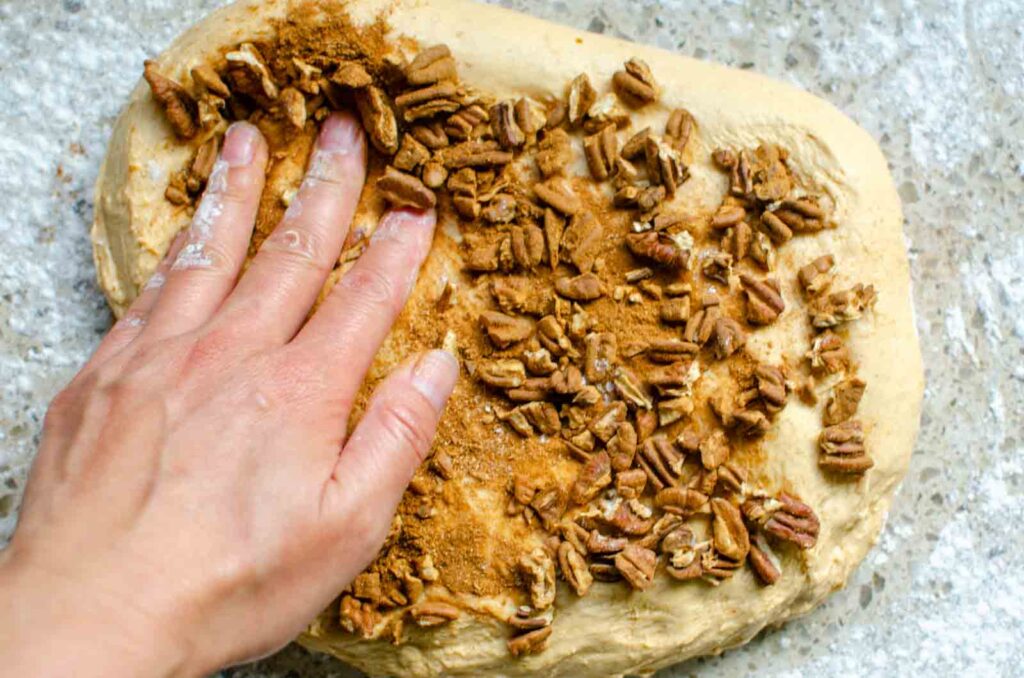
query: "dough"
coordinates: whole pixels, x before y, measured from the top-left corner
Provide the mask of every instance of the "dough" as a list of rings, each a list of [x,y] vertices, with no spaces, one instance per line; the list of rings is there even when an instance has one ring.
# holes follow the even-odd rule
[[[747,566],[715,588],[700,582],[678,582],[660,573],[643,593],[621,584],[595,584],[582,599],[559,581],[552,634],[545,652],[517,658],[508,656],[509,627],[497,620],[514,607],[506,595],[463,591],[452,598],[462,607],[495,614],[467,614],[434,630],[405,625],[403,644],[361,639],[341,631],[327,613],[298,640],[309,648],[333,654],[373,675],[607,676],[645,672],[744,643],[764,628],[807,612],[844,583],[876,539],[895,490],[907,468],[918,425],[924,377],[914,323],[900,205],[883,156],[868,134],[823,100],[764,77],[601,36],[583,33],[494,7],[458,0],[353,0],[344,5],[359,25],[384,15],[392,42],[405,35],[424,47],[443,42],[453,50],[462,82],[497,98],[562,98],[566,84],[580,73],[588,74],[600,93],[606,91],[612,75],[631,56],[647,61],[661,86],[661,100],[632,113],[633,128],[663,129],[670,110],[681,106],[693,114],[698,126],[688,162],[692,175],[678,199],[697,209],[715,210],[728,182],[711,161],[710,152],[718,147],[753,148],[768,142],[785,148],[799,188],[828,199],[837,228],[793,240],[780,249],[774,275],[781,281],[788,308],[778,322],[750,336],[750,351],[771,364],[800,355],[809,347],[808,325],[796,280],[797,269],[821,254],[833,253],[840,269],[838,287],[862,281],[879,292],[875,308],[844,328],[844,336],[858,364],[857,375],[869,385],[858,410],[874,465],[862,478],[837,482],[819,470],[817,441],[828,388],[819,384],[820,403],[810,407],[792,396],[761,445],[757,481],[775,491],[786,488],[814,508],[822,526],[815,546],[810,550],[781,549],[782,577],[772,587],[761,586]],[[116,314],[122,315],[190,214],[163,197],[170,176],[188,163],[194,149],[176,139],[145,84],[140,82],[118,120],[98,182],[93,240],[99,280]],[[508,517],[496,479],[472,490],[465,479],[446,493],[454,508],[436,517],[485,577],[509,568],[507,548],[541,543]],[[163,72],[182,83],[193,65],[215,61],[239,43],[269,38],[290,7],[284,0],[246,0],[222,9],[187,31],[157,61]],[[409,307],[384,348],[369,380],[370,385],[407,353],[442,340],[432,309],[445,279],[465,281],[458,250],[459,229],[452,214],[446,215]],[[480,409],[450,407],[437,445],[459,445],[459,436],[480,436],[479,445],[506,446],[517,454],[544,455],[537,440],[520,441],[507,429],[479,426]],[[484,295],[470,286],[456,291],[453,327],[485,309]],[[369,195],[358,220],[369,231],[380,208]],[[302,163],[290,169],[270,189],[297,180]],[[472,392],[468,376],[459,387],[462,398]],[[551,462],[551,474],[558,475],[567,463]]]

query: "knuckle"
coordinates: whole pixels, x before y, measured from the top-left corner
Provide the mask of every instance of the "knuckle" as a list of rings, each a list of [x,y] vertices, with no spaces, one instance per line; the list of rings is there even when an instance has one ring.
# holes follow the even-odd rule
[[[381,404],[381,415],[385,430],[402,447],[413,453],[417,464],[421,464],[427,456],[431,442],[431,436],[425,423],[426,419],[421,409],[413,399],[389,399]]]
[[[310,270],[324,275],[331,269],[334,257],[329,254],[327,245],[320,233],[324,232],[322,227],[312,225],[305,228],[295,228],[277,229],[274,233],[263,245],[262,250],[271,256],[279,266],[290,269]]]
[[[353,296],[354,301],[374,307],[384,306],[397,313],[396,287],[392,278],[379,268],[361,268],[357,266],[344,275],[339,284],[346,292],[350,292]]]

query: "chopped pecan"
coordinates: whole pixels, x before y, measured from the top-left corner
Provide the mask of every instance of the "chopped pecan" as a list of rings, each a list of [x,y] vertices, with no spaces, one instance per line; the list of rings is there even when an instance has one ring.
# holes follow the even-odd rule
[[[702,346],[708,342],[715,333],[718,320],[722,317],[720,308],[717,304],[702,309],[692,314],[686,324],[683,334],[683,340]]]
[[[228,52],[225,56],[227,63],[227,74],[233,85],[233,91],[242,93],[252,98],[263,108],[268,108],[269,104],[278,98],[279,90],[262,55],[252,43],[242,43],[236,51]]]
[[[857,420],[848,420],[825,428],[819,436],[819,445],[822,453],[819,459],[819,466],[823,469],[839,473],[856,474],[862,473],[873,466],[873,460],[867,455],[864,443],[864,436],[862,424]]]
[[[676,363],[682,359],[694,356],[699,352],[700,348],[697,344],[672,338],[674,339],[656,340],[647,345],[646,355],[649,360],[656,363],[665,363],[672,364]]]
[[[766,532],[780,539],[791,542],[804,549],[812,548],[817,540],[820,524],[812,509],[795,497],[786,493],[782,493],[775,498],[752,498],[743,503],[742,509],[744,516],[750,521],[763,527]]]
[[[587,112],[596,101],[597,93],[586,74],[580,74],[570,83],[567,98],[567,117],[570,124],[574,126],[581,124]]]
[[[449,137],[459,140],[464,140],[476,135],[476,130],[491,119],[489,113],[480,104],[469,104],[449,117],[444,126],[444,130]]]
[[[499,388],[519,388],[526,380],[526,371],[522,364],[514,358],[503,358],[496,361],[481,361],[476,368],[476,377],[485,384]]]
[[[407,206],[422,210],[432,208],[436,203],[436,197],[433,191],[426,187],[420,179],[413,175],[401,172],[388,165],[384,175],[377,180],[376,187],[378,191],[388,202],[397,207]]]
[[[515,121],[521,131],[526,135],[531,137],[543,129],[546,118],[546,112],[540,103],[530,98],[520,98],[515,104],[513,110]]]
[[[478,188],[477,174],[473,169],[466,167],[450,175],[447,182],[447,187],[452,196],[453,205],[461,217],[472,221],[479,215],[480,205],[477,198]]]
[[[674,398],[659,400],[657,404],[657,410],[659,421],[659,426],[668,426],[684,418],[690,417],[694,411],[694,404],[692,399],[688,396],[679,396]]]
[[[180,206],[189,204],[191,200],[187,189],[186,180],[186,173],[182,170],[172,175],[164,194],[165,199],[175,205]]]
[[[547,133],[539,143],[536,155],[536,162],[542,177],[546,179],[564,172],[572,158],[572,153],[570,137],[566,131],[561,129],[556,129]]]
[[[769,415],[774,414],[782,410],[785,406],[789,390],[785,376],[779,368],[766,365],[760,365],[756,368],[754,376],[759,397]]]
[[[577,595],[582,597],[588,592],[594,580],[582,555],[568,541],[563,541],[560,545],[558,551],[558,558],[560,569],[564,578]]]
[[[661,435],[656,435],[645,439],[640,449],[640,454],[637,460],[641,468],[646,472],[653,487],[658,490],[677,485],[685,460],[684,456],[679,452],[671,442]]]
[[[631,499],[640,497],[642,495],[647,483],[647,474],[641,469],[631,469],[631,470],[620,472],[615,477],[615,488],[617,493],[625,499]]]
[[[682,516],[687,516],[706,508],[708,501],[707,495],[693,489],[677,487],[667,487],[657,492],[654,499],[654,505],[667,513]]]
[[[739,434],[749,438],[757,438],[765,436],[770,428],[770,422],[765,414],[759,410],[745,409],[734,413],[732,419],[732,426]]]
[[[664,536],[658,549],[667,557],[666,570],[669,575],[678,580],[686,581],[698,578],[702,575],[701,555],[708,547],[707,543],[697,544],[691,529],[685,526],[679,526]]]
[[[534,184],[534,191],[538,198],[547,205],[561,213],[568,216],[574,215],[582,209],[582,204],[580,200],[575,194],[566,180],[558,178],[552,178],[543,183]]]
[[[363,124],[372,143],[377,150],[386,155],[392,155],[398,150],[399,140],[397,121],[385,94],[379,87],[369,86],[356,91],[355,99]]]
[[[649,231],[644,233],[634,233],[626,236],[626,245],[633,254],[670,268],[686,270],[688,266],[692,247],[692,238],[685,231],[673,236],[663,232]]]
[[[733,227],[744,220],[746,213],[744,209],[741,205],[723,203],[718,209],[712,218],[711,223],[712,228],[721,229],[725,229]]]
[[[491,110],[491,125],[495,137],[503,148],[516,148],[522,146],[526,140],[525,134],[519,126],[515,116],[514,105],[510,100],[496,104]]]
[[[646,376],[648,383],[660,389],[681,387],[688,388],[700,377],[699,363],[693,362],[688,363],[676,362],[671,364],[656,368],[649,371]]]
[[[642,129],[629,138],[622,148],[620,153],[621,157],[627,160],[631,160],[645,153],[648,141],[651,137],[651,129],[647,127]]]
[[[449,140],[447,135],[444,131],[442,124],[438,121],[434,121],[414,126],[410,129],[410,134],[430,150],[439,150],[449,145]]]
[[[513,196],[506,194],[497,194],[482,211],[483,218],[490,223],[509,223],[515,219],[517,212],[517,203]]]
[[[730,170],[736,167],[737,163],[737,158],[735,153],[733,150],[725,148],[720,148],[713,151],[712,158],[715,164],[721,169],[726,170]]]
[[[525,225],[514,227],[511,231],[512,252],[516,262],[520,267],[533,271],[543,258],[545,249],[544,236],[540,228],[530,222]],[[509,209],[507,203],[511,200],[510,196],[502,195],[492,201],[484,211],[484,217],[490,221],[500,220],[506,216],[500,211]],[[492,209],[499,211],[498,215],[488,213]],[[507,197],[506,206],[502,208],[502,201]]]
[[[214,68],[207,64],[200,64],[191,69],[191,75],[194,83],[199,87],[200,91],[211,94],[222,99],[226,99],[230,97],[231,93],[229,88]]]
[[[297,89],[293,87],[287,87],[281,91],[275,106],[275,111],[289,123],[293,128],[301,130],[305,125],[307,117],[306,103],[304,95]]]
[[[509,653],[514,657],[539,653],[546,649],[549,638],[552,632],[552,627],[548,625],[514,637],[507,642]]]
[[[606,451],[593,454],[581,468],[571,491],[571,498],[577,505],[583,505],[594,499],[606,487],[612,483],[612,472],[610,458]]]
[[[617,360],[617,342],[615,334],[611,332],[593,333],[586,334],[585,343],[584,372],[587,379],[591,384],[603,383],[610,376],[612,366]]]
[[[680,108],[672,111],[667,122],[665,133],[666,137],[671,140],[673,147],[680,152],[684,151],[692,133],[695,123],[693,116],[685,109]]]
[[[774,245],[769,237],[763,233],[758,232],[753,234],[749,249],[749,255],[763,270],[770,271],[774,269],[776,257]]]
[[[455,61],[448,47],[442,43],[420,51],[407,68],[405,73],[407,81],[413,86],[432,84],[444,80],[456,80],[458,76]]]
[[[551,354],[547,349],[541,348],[536,351],[525,351],[523,355],[527,370],[532,374],[545,375],[549,375],[557,369],[557,365],[552,359]]]
[[[702,263],[701,269],[705,277],[712,279],[727,285],[729,284],[729,279],[733,264],[733,259],[732,255],[726,252],[712,252],[706,257]]]
[[[851,361],[851,356],[841,337],[828,330],[813,338],[811,350],[806,355],[813,371],[834,374],[849,369]]]
[[[781,576],[781,567],[777,558],[762,535],[758,532],[750,545],[749,562],[751,566],[761,583],[767,586],[773,585]]]
[[[717,430],[701,442],[699,447],[702,466],[709,470],[715,469],[728,461],[730,454],[730,449],[728,441],[724,433],[719,430]]]
[[[563,232],[561,238],[561,246],[563,258],[569,260],[582,273],[589,273],[592,269],[600,248],[603,235],[603,231],[600,221],[589,212],[585,211],[576,214],[571,218],[568,226]]]
[[[798,270],[798,280],[807,296],[813,297],[828,289],[832,282],[835,263],[834,257],[830,253],[817,258]]]
[[[528,554],[524,554],[519,561],[519,569],[528,590],[532,606],[537,610],[544,610],[550,607],[554,601],[556,589],[555,574],[555,567],[551,556],[544,548],[538,547]]]
[[[792,231],[780,218],[770,211],[765,211],[761,216],[758,226],[763,233],[768,236],[773,243],[780,245],[786,242],[792,238]]]
[[[800,233],[817,232],[825,228],[826,224],[821,220],[817,218],[809,218],[799,211],[788,206],[793,205],[811,205],[806,201],[785,201],[782,206],[773,212],[783,223],[795,233]]]
[[[460,616],[460,610],[455,606],[439,601],[432,601],[428,600],[412,606],[407,613],[418,626],[430,628],[449,623]]]
[[[734,561],[742,561],[747,555],[750,549],[749,535],[744,523],[740,509],[726,499],[720,498],[715,498],[710,501],[714,517],[713,526],[714,547],[722,555]]]
[[[383,620],[377,609],[369,603],[363,602],[354,597],[345,595],[341,599],[339,609],[339,623],[343,630],[353,634],[357,634],[365,638],[371,637],[377,625]]]
[[[216,136],[209,139],[198,149],[189,169],[186,182],[188,191],[193,194],[198,194],[205,185],[211,174],[217,157],[219,144]]]
[[[574,301],[592,301],[601,297],[604,293],[603,286],[599,278],[594,273],[586,273],[571,278],[563,277],[555,279],[555,291],[561,296]]]
[[[689,178],[689,171],[680,158],[678,151],[662,141],[651,136],[646,139],[645,150],[646,163],[650,181],[664,187],[667,195],[671,196],[675,195],[677,188]]]
[[[494,311],[485,311],[480,316],[480,324],[492,342],[500,348],[506,348],[511,345],[529,338],[534,333],[534,323],[527,318],[511,316]]]
[[[565,511],[566,505],[566,498],[558,487],[553,487],[537,492],[530,504],[531,508],[536,512],[546,530],[551,531],[561,518]]]
[[[812,301],[809,309],[812,325],[816,328],[829,328],[860,317],[866,309],[872,307],[877,299],[877,293],[872,285],[858,284],[849,289],[821,296]]]
[[[636,409],[652,409],[653,404],[642,383],[633,372],[624,367],[620,366],[614,370],[613,381],[616,391],[627,403]]]
[[[459,169],[469,167],[483,167],[508,164],[513,158],[512,153],[500,149],[495,141],[466,141],[459,144],[442,149],[437,153],[436,158],[449,169]]]
[[[631,543],[615,556],[614,562],[615,566],[624,579],[636,590],[645,590],[652,584],[657,564],[657,556],[654,551],[636,545]]]
[[[620,107],[615,95],[609,93],[597,99],[587,112],[583,126],[585,132],[590,133],[596,132],[607,126],[611,125],[617,128],[622,128],[628,125],[630,121],[629,114]]]
[[[553,404],[546,402],[531,402],[518,407],[529,423],[543,435],[551,436],[555,436],[559,434],[561,429],[561,422],[557,410]]]
[[[411,172],[430,160],[430,150],[410,134],[406,134],[403,138],[400,146],[392,162],[393,166],[397,169],[404,172]]]
[[[353,89],[357,89],[369,86],[373,83],[373,79],[360,63],[349,61],[343,61],[338,66],[336,70],[330,78],[331,82],[345,88]]]
[[[178,83],[160,74],[155,61],[147,60],[145,64],[144,77],[149,85],[153,97],[161,106],[175,134],[182,139],[189,139],[195,136],[199,129],[197,122],[197,104],[195,99]]]
[[[562,326],[554,316],[550,315],[544,317],[538,322],[537,327],[538,338],[542,346],[556,356],[562,356],[572,348],[572,344],[566,335]]]
[[[866,383],[860,379],[855,377],[847,379],[836,384],[833,389],[832,395],[826,405],[823,414],[823,422],[825,426],[832,426],[848,420],[853,417],[856,412],[866,387]]]
[[[657,85],[650,68],[645,62],[637,58],[632,58],[625,63],[624,70],[617,71],[613,76],[612,83],[616,92],[624,102],[631,106],[641,106],[656,101],[658,97]]]
[[[614,125],[607,125],[602,129],[584,140],[584,149],[591,176],[598,181],[604,181],[611,177],[616,168],[616,162],[618,158],[618,144]]]
[[[583,379],[581,371],[574,364],[569,364],[552,374],[550,378],[551,389],[560,394],[565,395],[578,393],[583,387]]]
[[[792,188],[792,180],[788,169],[785,163],[785,154],[777,145],[760,145],[755,151],[750,167],[750,173],[754,196],[762,202],[769,203],[783,199]]]
[[[552,209],[546,209],[544,215],[544,233],[547,246],[549,262],[552,270],[556,269],[560,261],[559,254],[561,247],[561,241],[565,226],[565,219]]]
[[[774,322],[785,309],[785,305],[778,282],[772,278],[767,278],[759,280],[747,274],[741,274],[740,279],[746,295],[747,303],[747,321],[755,325],[765,325]]]
[[[637,434],[633,425],[628,422],[622,422],[618,427],[616,432],[607,443],[607,449],[610,455],[613,469],[620,473],[631,467],[636,454],[637,444]]]
[[[441,164],[434,161],[429,161],[424,164],[421,178],[425,186],[434,190],[440,189],[444,184],[448,177],[448,170]],[[405,138],[412,138],[408,134]]]
[[[746,335],[739,323],[730,318],[720,317],[715,320],[713,335],[715,356],[721,360],[730,356],[746,344]]]
[[[413,122],[445,113],[454,113],[461,108],[460,94],[455,83],[447,81],[442,82],[406,92],[396,97],[395,104],[402,112],[405,122]]]

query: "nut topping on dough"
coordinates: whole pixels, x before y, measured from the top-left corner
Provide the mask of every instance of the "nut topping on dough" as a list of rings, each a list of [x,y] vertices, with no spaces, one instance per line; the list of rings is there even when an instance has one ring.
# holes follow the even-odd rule
[[[579,598],[602,586],[629,586],[640,595],[666,573],[672,586],[724,585],[747,565],[762,584],[776,584],[816,541],[820,525],[812,508],[782,489],[788,480],[761,477],[762,442],[788,407],[816,406],[815,387],[831,394],[822,411],[818,466],[828,479],[856,479],[872,466],[857,411],[865,391],[852,349],[833,328],[861,317],[875,302],[874,288],[860,283],[835,292],[836,257],[820,253],[795,276],[803,294],[788,313],[775,255],[791,241],[836,227],[831,199],[813,194],[791,167],[787,150],[766,142],[753,148],[720,148],[702,157],[700,121],[684,108],[666,111],[664,125],[636,129],[628,111],[657,101],[662,93],[648,64],[633,58],[604,83],[582,73],[566,85],[564,96],[498,97],[460,83],[456,54],[441,44],[408,54],[372,31],[364,35],[346,25],[356,39],[329,48],[305,38],[242,44],[226,55],[226,65],[201,64],[192,70],[194,94],[146,65],[146,79],[182,143],[192,139],[193,159],[170,179],[165,197],[183,211],[193,204],[208,179],[226,121],[247,118],[270,134],[276,162],[308,154],[310,134],[332,109],[354,100],[377,156],[370,164],[375,193],[391,205],[431,208],[458,231],[462,271],[445,273],[433,317],[411,319],[417,339],[458,348],[467,375],[441,429],[434,455],[413,481],[379,557],[344,593],[323,623],[352,634],[403,641],[402,621],[430,629],[468,614],[499,614],[472,602],[485,598],[514,602],[508,651],[515,657],[544,651],[551,633],[559,577]],[[806,325],[810,340],[765,363],[756,335],[797,319]],[[720,180],[721,198],[710,206],[685,198],[692,167]],[[498,497],[499,525],[480,525],[470,497]],[[360,233],[346,247],[342,263],[356,259],[369,234]],[[581,148],[587,171],[574,167],[575,148]]]

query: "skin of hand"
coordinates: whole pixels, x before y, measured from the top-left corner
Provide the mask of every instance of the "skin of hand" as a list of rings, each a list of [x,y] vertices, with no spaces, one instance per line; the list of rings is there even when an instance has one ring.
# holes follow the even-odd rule
[[[385,214],[367,250],[307,322],[307,315],[340,253],[365,180],[367,155],[363,129],[350,113],[335,113],[323,125],[303,183],[282,220],[240,278],[264,181],[268,145],[254,126],[240,122],[231,128],[194,218],[127,314],[116,324],[84,368],[50,406],[14,537],[0,556],[0,652],[6,673],[22,676],[197,676],[270,653],[288,642],[372,560],[386,536],[396,507],[411,476],[428,453],[438,420],[459,373],[455,357],[439,350],[416,356],[396,368],[377,390],[351,435],[347,436],[349,413],[368,368],[410,292],[432,241],[436,215],[398,210]]]

